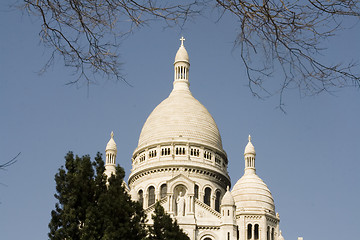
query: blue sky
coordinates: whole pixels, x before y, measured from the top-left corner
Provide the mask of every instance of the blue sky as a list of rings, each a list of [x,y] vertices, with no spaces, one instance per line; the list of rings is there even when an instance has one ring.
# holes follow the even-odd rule
[[[156,25],[138,30],[122,43],[123,72],[133,87],[109,80],[100,80],[89,88],[65,85],[73,79],[70,69],[64,68],[60,60],[44,75],[37,74],[47,59],[48,51],[39,44],[39,22],[14,10],[9,11],[6,1],[0,5],[0,27],[2,33],[0,39],[0,143],[1,163],[21,152],[17,163],[0,173],[0,238],[8,240],[17,239],[46,239],[51,212],[55,203],[55,188],[54,175],[63,163],[65,154],[70,150],[79,155],[88,154],[94,157],[97,151],[103,152],[112,130],[118,147],[117,161],[129,175],[132,153],[135,148],[143,124],[150,113],[171,91],[173,78],[173,62],[182,34],[186,38],[185,45],[190,57],[190,81],[192,94],[206,106],[218,125],[229,161],[229,172],[233,186],[242,175],[244,166],[243,151],[250,133],[257,153],[256,164],[257,172],[271,190],[281,219],[280,227],[286,240],[303,236],[305,240],[318,239],[336,240],[353,238],[360,235],[359,223],[360,172],[360,112],[359,89],[345,88],[331,95],[323,94],[313,97],[301,98],[296,89],[285,93],[286,115],[276,108],[279,102],[278,95],[263,101],[253,97],[246,85],[247,79],[238,52],[233,49],[233,41],[236,34],[236,27],[229,17],[215,25],[203,18],[189,23],[183,30],[175,29],[164,30]],[[327,43],[328,48],[323,57],[326,61],[359,59],[360,47],[360,28],[358,24],[353,30],[345,32]]]

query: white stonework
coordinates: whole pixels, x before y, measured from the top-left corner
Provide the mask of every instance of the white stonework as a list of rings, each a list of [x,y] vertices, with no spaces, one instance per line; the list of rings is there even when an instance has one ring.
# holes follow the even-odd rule
[[[116,159],[117,151],[117,147],[113,137],[114,137],[114,133],[112,131],[111,133],[111,137],[106,147],[106,153],[105,170],[105,174],[109,177],[113,174],[115,173]]]
[[[192,96],[189,87],[189,57],[183,43],[185,39],[181,38],[181,45],[176,54],[174,65],[174,78],[173,89],[169,96],[157,106],[149,116],[142,129],[139,139],[138,146],[133,153],[132,160],[132,168],[128,181],[129,193],[133,200],[141,202],[148,217],[148,224],[152,223],[151,215],[154,209],[154,202],[159,201],[164,208],[172,217],[176,218],[178,223],[192,240],[284,240],[279,227],[280,216],[275,211],[275,205],[270,191],[265,183],[256,175],[255,160],[256,153],[250,137],[244,153],[245,167],[244,175],[237,182],[230,193],[229,188],[231,184],[227,169],[228,161],[226,153],[222,147],[221,137],[217,126],[213,118],[204,106]],[[110,176],[115,171],[116,145],[112,136],[106,148],[106,175]]]

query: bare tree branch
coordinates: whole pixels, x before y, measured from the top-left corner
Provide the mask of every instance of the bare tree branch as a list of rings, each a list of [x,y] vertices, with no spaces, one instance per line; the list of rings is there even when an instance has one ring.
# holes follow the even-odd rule
[[[249,87],[253,95],[261,98],[275,94],[280,94],[280,107],[283,111],[283,95],[286,89],[298,88],[302,95],[312,95],[342,87],[352,86],[360,87],[360,72],[356,67],[358,63],[350,61],[347,65],[338,63],[330,65],[319,60],[319,56],[323,51],[322,45],[324,40],[335,35],[348,26],[343,26],[342,17],[355,17],[354,21],[359,21],[360,13],[360,1],[345,0],[341,1],[330,0],[326,1],[315,0],[297,1],[271,0],[253,1],[217,0],[217,6],[237,17],[240,25],[240,31],[235,42],[235,46],[240,46],[242,60],[246,69]],[[271,87],[266,86],[265,82],[279,66],[283,74],[283,80],[271,83]]]
[[[77,83],[84,78],[88,84],[92,82],[97,74],[110,78],[114,77],[118,80],[126,81],[121,72],[121,64],[119,61],[119,50],[121,42],[125,37],[136,29],[148,24],[152,21],[157,20],[163,20],[167,26],[183,24],[189,17],[193,17],[199,13],[197,7],[202,5],[195,0],[179,2],[142,0],[138,1],[128,0],[28,0],[24,0],[23,9],[27,11],[30,15],[37,16],[41,19],[42,27],[40,34],[42,43],[53,51],[48,62],[41,71],[45,71],[54,61],[55,56],[60,55],[63,60],[65,65],[74,69],[78,77],[68,84]]]
[[[4,170],[8,167],[12,165],[16,162],[17,162],[17,158],[21,153],[20,151],[17,155],[10,160],[2,164],[0,164],[0,170]]]
[[[182,26],[188,19],[207,12],[207,9],[217,9],[219,13],[219,18],[227,14],[233,15],[237,19],[234,23],[234,28],[239,27],[239,32],[234,42],[235,47],[239,47],[242,61],[246,69],[249,87],[254,96],[262,98],[276,94],[280,95],[280,109],[283,105],[283,94],[289,89],[298,89],[302,96],[318,94],[322,92],[330,92],[341,87],[360,87],[360,72],[356,61],[328,63],[321,60],[324,49],[324,40],[334,36],[350,26],[344,25],[344,18],[358,22],[360,18],[360,2],[356,0],[297,0],[293,1],[285,0],[187,0],[181,1],[149,0],[24,0],[23,8],[31,15],[37,16],[41,19],[42,27],[40,34],[42,42],[53,50],[49,60],[44,67],[44,72],[54,61],[55,57],[59,55],[63,58],[65,65],[74,68],[78,77],[69,84],[77,83],[84,78],[88,84],[92,82],[96,75],[125,80],[121,73],[119,57],[120,42],[136,29],[143,27],[157,20],[164,22],[166,26]],[[280,79],[273,79],[273,73],[279,69],[282,74]]]

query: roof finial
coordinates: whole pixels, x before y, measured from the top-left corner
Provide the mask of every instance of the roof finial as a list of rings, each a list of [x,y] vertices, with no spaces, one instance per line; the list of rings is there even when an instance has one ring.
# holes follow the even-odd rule
[[[185,45],[182,43],[186,40],[185,39],[183,36],[180,38],[181,44],[181,46]]]
[[[248,139],[250,143],[251,141],[251,135],[249,133]]]
[[[113,130],[111,133],[111,138],[115,137],[114,136]]]
[[[229,191],[230,187],[229,189],[229,185],[227,185],[227,191]]]

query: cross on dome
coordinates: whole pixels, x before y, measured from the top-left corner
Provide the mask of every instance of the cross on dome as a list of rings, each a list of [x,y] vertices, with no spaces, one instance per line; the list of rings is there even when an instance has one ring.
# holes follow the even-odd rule
[[[251,141],[251,135],[249,133],[248,139],[250,143]]]
[[[111,133],[111,138],[115,137],[114,136],[113,130]]]
[[[181,44],[181,46],[185,45],[182,43],[186,40],[183,36],[180,38]]]

